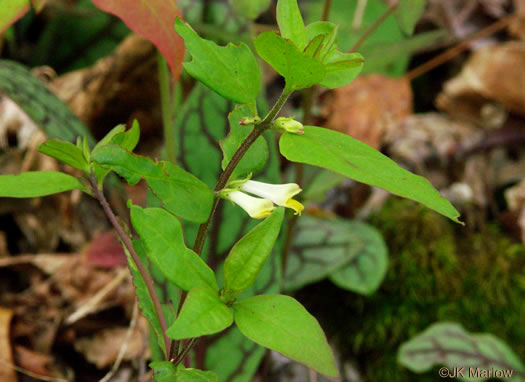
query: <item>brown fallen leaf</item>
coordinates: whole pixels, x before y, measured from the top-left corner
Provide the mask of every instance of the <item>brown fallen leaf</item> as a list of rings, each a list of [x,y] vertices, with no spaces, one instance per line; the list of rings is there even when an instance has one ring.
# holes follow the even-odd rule
[[[15,354],[16,364],[21,372],[34,378],[46,381],[61,382],[72,380],[72,371],[67,369],[67,373],[62,372],[56,361],[52,355],[36,352],[25,347],[18,345],[15,348]]]
[[[160,123],[159,94],[157,83],[157,58],[154,47],[149,41],[135,34],[131,34],[117,48],[113,54],[99,60],[94,66],[66,74],[55,79],[50,85],[51,90],[60,98],[69,105],[77,116],[88,125],[96,127],[95,135],[99,136],[123,121],[127,121],[134,112],[146,111],[142,114],[150,119],[140,120],[141,128],[141,135]]]
[[[64,319],[76,311],[76,317],[82,317],[87,314],[104,310],[117,306],[122,307],[126,312],[130,312],[135,299],[134,288],[130,281],[127,269],[122,267],[104,269],[86,264],[83,256],[79,254],[63,255],[53,255],[49,254],[32,256],[26,255],[0,259],[0,267],[12,266],[13,272],[18,272],[29,286],[23,291],[8,292],[0,294],[0,304],[7,306],[13,306],[17,318],[13,330],[13,338],[29,344],[31,348],[43,353],[49,352],[56,340],[57,335],[64,327]]]
[[[123,281],[129,278],[130,276],[128,269],[121,267],[120,272],[110,282],[87,301],[83,301],[75,311],[65,319],[65,324],[70,325],[91,314],[100,310],[106,306],[105,299],[117,289]]]
[[[10,326],[13,313],[11,310],[0,307],[0,376],[0,381],[5,382],[17,382],[18,380],[15,370],[10,365],[14,365],[10,337]]]
[[[505,198],[509,209],[517,218],[517,224],[520,229],[521,233],[521,239],[524,244],[525,242],[525,180],[522,180],[520,183],[510,188],[505,191]]]
[[[10,257],[7,257],[0,259],[0,268],[14,266],[16,265],[29,264],[33,265],[45,273],[49,275],[53,274],[68,263],[75,262],[77,261],[74,254],[39,254],[37,255],[22,255]]]
[[[98,331],[95,335],[78,339],[74,345],[76,350],[84,355],[88,361],[94,364],[99,368],[104,368],[113,364],[117,359],[123,345],[128,341],[123,358],[125,360],[131,360],[136,359],[142,356],[147,356],[148,346],[147,323],[144,318],[140,316],[137,324],[129,336],[128,329],[123,327],[106,329]]]
[[[412,91],[409,82],[403,78],[399,79],[388,78],[381,75],[361,76],[347,86],[333,90],[325,96],[322,115],[326,120],[325,127],[347,134],[378,149],[381,145],[382,139],[388,126],[397,122],[412,113]]]
[[[444,114],[436,113],[427,113],[425,114],[415,114],[404,119],[396,125],[391,125],[385,136],[384,142],[389,155],[394,159],[410,168],[415,169],[421,174],[425,174],[429,168],[429,164],[434,164],[434,167],[446,168],[462,146],[471,147],[481,140],[484,131],[469,123],[456,120]]]
[[[0,231],[0,259],[7,257],[9,254],[9,250],[8,248],[6,234],[2,231]]]
[[[472,114],[472,120],[481,117],[482,106],[487,103],[494,102],[501,104],[508,110],[525,117],[525,73],[522,69],[525,65],[525,44],[513,41],[484,47],[473,53],[458,76],[445,83],[443,91],[436,100],[438,107],[443,110],[453,112],[457,107],[457,99],[462,100],[463,103],[470,98],[477,107],[473,107]]]
[[[8,136],[16,136],[17,148],[24,149],[28,147],[32,136],[38,133],[39,130],[37,126],[17,104],[9,98],[0,96],[0,148],[4,149],[8,147]]]
[[[525,0],[513,0],[515,11],[516,16],[509,26],[509,32],[513,35],[522,40],[525,40]]]

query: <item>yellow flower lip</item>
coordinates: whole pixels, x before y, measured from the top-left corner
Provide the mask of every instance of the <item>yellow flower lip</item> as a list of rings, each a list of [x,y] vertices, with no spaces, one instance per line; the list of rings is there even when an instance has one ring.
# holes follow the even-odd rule
[[[304,209],[304,206],[299,202],[293,199],[289,199],[285,204],[285,207],[292,209],[295,211],[294,215],[299,215],[299,217]]]

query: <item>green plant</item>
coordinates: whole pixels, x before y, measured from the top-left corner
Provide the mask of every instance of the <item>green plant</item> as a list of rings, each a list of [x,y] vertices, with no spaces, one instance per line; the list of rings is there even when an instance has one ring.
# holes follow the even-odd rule
[[[226,99],[238,105],[229,116],[231,132],[220,144],[223,154],[221,173],[212,191],[205,179],[200,179],[170,161],[155,161],[132,153],[139,140],[139,127],[136,123],[129,131],[119,125],[92,148],[87,138],[78,139],[76,144],[52,139],[38,149],[82,172],[78,178],[59,172],[30,172],[19,175],[0,176],[0,197],[36,197],[77,189],[97,199],[117,232],[127,253],[141,308],[156,336],[163,360],[151,364],[159,381],[217,380],[213,373],[184,367],[182,362],[200,337],[221,332],[235,323],[244,336],[265,347],[273,349],[326,375],[336,376],[338,372],[329,346],[317,321],[293,298],[278,294],[247,297],[243,293],[253,287],[278,237],[284,217],[284,208],[291,208],[299,215],[304,207],[292,198],[301,190],[297,184],[273,185],[251,180],[264,168],[271,149],[262,134],[280,132],[280,152],[290,161],[318,166],[364,183],[384,188],[393,193],[419,202],[457,222],[459,214],[426,180],[403,169],[374,149],[346,135],[313,126],[303,126],[293,119],[277,116],[292,93],[318,85],[333,89],[346,85],[360,73],[364,59],[359,53],[342,53],[337,46],[337,25],[327,22],[316,22],[305,26],[296,0],[279,0],[276,14],[281,34],[266,32],[255,38],[254,45],[256,52],[286,80],[280,98],[265,116],[259,116],[260,68],[251,48],[244,43],[223,47],[202,38],[187,24],[180,19],[175,20],[175,28],[194,60],[183,65],[189,74]],[[201,257],[207,235],[221,199],[227,199],[241,207],[253,218],[265,219],[240,239],[229,252],[222,270],[213,270]],[[163,208],[143,208],[130,204],[131,222],[139,237],[132,239],[129,228],[116,217],[103,193],[104,180],[113,171],[133,185],[144,179]],[[175,291],[164,305],[155,288],[154,273],[160,273],[172,290],[182,290],[180,297]],[[191,250],[187,247],[180,220],[200,224]]]
[[[457,322],[470,332],[495,334],[509,346],[518,357],[525,352],[525,331],[522,324],[525,308],[521,302],[525,296],[523,269],[525,262],[525,247],[507,236],[497,225],[491,225],[478,232],[472,232],[456,225],[432,211],[407,200],[391,198],[368,222],[378,229],[388,246],[388,270],[380,286],[373,295],[361,296],[341,290],[325,282],[312,285],[300,290],[296,296],[319,321],[343,359],[353,360],[361,373],[370,381],[416,382],[437,380],[439,366],[451,365],[435,357],[431,371],[416,374],[410,370],[420,367],[421,358],[413,358],[411,363],[398,364],[399,347],[436,322]],[[332,259],[341,255],[334,255],[346,242],[347,252],[366,252],[368,248],[373,248],[373,253],[378,253],[377,245],[373,246],[370,235],[363,232],[363,228],[354,227],[351,234],[341,235],[332,229],[329,243],[333,243],[328,250],[321,251],[325,258]],[[318,251],[305,246],[303,268],[324,265],[315,256]],[[451,344],[447,337],[438,332],[436,339],[444,344]],[[299,240],[303,236],[301,224],[308,220],[301,217],[297,234]],[[475,361],[464,359],[462,367],[475,366]],[[521,370],[515,362],[514,377],[518,380]],[[310,273],[307,269],[302,276],[307,277]],[[318,261],[309,263],[310,256]],[[305,235],[311,236],[311,228]],[[355,256],[371,256],[364,253]],[[345,222],[354,225],[359,223]]]

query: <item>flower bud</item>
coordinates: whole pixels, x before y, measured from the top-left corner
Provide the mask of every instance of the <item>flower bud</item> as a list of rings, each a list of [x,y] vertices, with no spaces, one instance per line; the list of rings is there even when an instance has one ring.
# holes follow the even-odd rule
[[[261,118],[258,116],[254,117],[243,117],[240,122],[239,124],[242,126],[247,126],[259,124],[261,122]]]
[[[281,131],[292,133],[300,134],[304,134],[304,128],[303,124],[297,121],[293,117],[287,118],[289,117],[278,117],[273,123],[272,128]]]

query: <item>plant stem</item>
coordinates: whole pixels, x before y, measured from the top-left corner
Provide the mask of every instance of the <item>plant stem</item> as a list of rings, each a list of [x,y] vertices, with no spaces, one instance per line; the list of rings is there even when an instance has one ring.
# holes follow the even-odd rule
[[[321,21],[328,21],[330,13],[331,8],[332,0],[325,0],[324,5]]]
[[[173,362],[173,363],[176,367],[180,362],[182,362],[198,339],[196,338],[191,338],[188,343],[187,345],[182,351],[175,359]]]
[[[393,13],[397,8],[398,3],[396,2],[388,8],[386,12],[378,18],[374,24],[369,27],[352,48],[350,52],[354,52],[357,51],[370,35],[371,34],[383,23],[385,19]]]
[[[94,194],[103,208],[104,211],[120,238],[126,248],[130,254],[137,267],[137,268],[145,283],[154,306],[156,314],[159,320],[164,339],[164,343],[166,350],[167,359],[170,359],[171,341],[166,334],[167,326],[159,298],[155,290],[153,279],[152,279],[142,263],[129,237],[119,223],[116,216],[110,206],[102,191],[98,188],[96,179],[91,179],[91,187]]]
[[[176,139],[173,127],[172,118],[172,112],[171,91],[170,87],[171,81],[170,74],[167,63],[161,53],[157,50],[157,55],[160,93],[161,101],[161,107],[163,126],[165,147],[167,160],[172,163],[176,163],[176,152],[177,148]]]
[[[283,91],[279,99],[261,123],[255,126],[251,133],[247,137],[240,146],[235,153],[225,169],[221,174],[214,189],[215,192],[222,190],[226,185],[235,168],[251,146],[262,134],[265,131],[269,128],[291,93]],[[207,222],[200,225],[193,249],[200,257],[202,250],[207,232],[214,215],[220,199],[216,198],[209,218]]]
[[[234,170],[240,161],[254,142],[270,127],[292,92],[284,90],[278,100],[270,111],[260,124],[256,125],[237,150],[224,170],[219,177],[218,181],[214,189],[215,192],[222,190],[226,186],[229,179]],[[207,221],[199,226],[199,228],[193,249],[195,253],[200,256],[203,248],[207,232],[215,214],[220,199],[216,198],[209,217]],[[197,340],[193,337],[177,356],[173,362],[176,365],[181,362],[191,349]],[[178,311],[179,313],[188,293],[183,292],[179,304]]]

